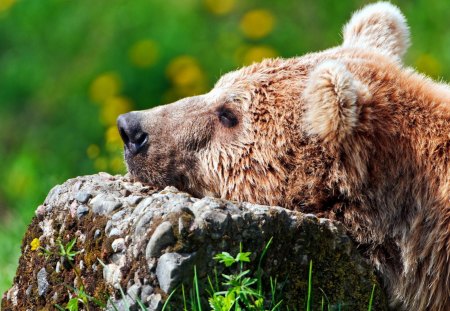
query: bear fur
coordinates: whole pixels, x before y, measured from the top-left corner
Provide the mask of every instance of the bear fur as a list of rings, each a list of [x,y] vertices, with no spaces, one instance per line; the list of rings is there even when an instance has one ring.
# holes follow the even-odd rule
[[[304,212],[311,212],[342,221],[381,274],[395,309],[412,310],[450,310],[450,86],[433,81],[401,63],[409,44],[409,30],[404,17],[391,3],[381,2],[366,6],[355,14],[344,28],[342,45],[320,52],[289,59],[270,59],[224,75],[209,93],[184,99],[172,104],[148,110],[134,112],[118,117],[119,130],[125,142],[125,156],[129,172],[138,179],[161,187],[172,185],[198,196],[210,196],[282,206]]]

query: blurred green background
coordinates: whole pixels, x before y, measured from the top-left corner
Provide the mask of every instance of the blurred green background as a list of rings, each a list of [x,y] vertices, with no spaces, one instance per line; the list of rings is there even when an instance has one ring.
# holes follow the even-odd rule
[[[116,115],[134,109],[142,109],[170,102],[179,98],[207,91],[223,73],[266,57],[280,56],[289,57],[330,47],[341,42],[341,28],[352,12],[370,1],[242,0],[96,0],[0,0],[0,180],[0,294],[11,285],[20,252],[20,242],[37,206],[42,203],[51,187],[75,176],[105,171],[112,173],[123,173],[122,147],[115,125]],[[406,57],[407,64],[435,78],[448,79],[450,74],[450,46],[449,1],[406,1],[396,1],[406,16],[411,28],[413,45]]]

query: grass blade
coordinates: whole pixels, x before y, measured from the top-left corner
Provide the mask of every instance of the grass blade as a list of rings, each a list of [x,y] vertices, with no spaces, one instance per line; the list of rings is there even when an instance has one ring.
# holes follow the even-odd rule
[[[260,294],[262,290],[262,271],[261,267],[263,259],[268,249],[272,243],[273,239],[273,237],[271,237],[264,248],[260,257],[259,260],[257,268],[258,291]]]
[[[170,294],[166,300],[162,308],[162,311],[164,311],[166,307],[167,307],[170,300],[175,293],[177,289],[174,289]]]
[[[110,301],[112,306],[115,311],[119,311],[116,306],[112,299],[110,297],[109,300]]]
[[[311,311],[311,305],[312,287],[312,260],[310,260],[309,270],[308,277],[308,287],[307,298],[307,302],[306,311]]]
[[[372,306],[374,297],[375,287],[376,289],[376,284],[374,284],[372,288],[372,290],[369,302],[368,311],[371,311],[372,310]]]
[[[121,294],[123,300],[127,311],[128,310],[130,309],[129,303],[128,305],[128,301],[124,292],[121,286],[119,286],[119,290]]]
[[[184,284],[182,284],[182,291],[183,301],[184,307],[183,311],[188,311],[187,306],[187,302],[185,293]]]
[[[198,311],[202,311],[200,297],[198,282],[198,278],[197,273],[196,266],[194,266],[194,284],[196,297],[197,301]]]

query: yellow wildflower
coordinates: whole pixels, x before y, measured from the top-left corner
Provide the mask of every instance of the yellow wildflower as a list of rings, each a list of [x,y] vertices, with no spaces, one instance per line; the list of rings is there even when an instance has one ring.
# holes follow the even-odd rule
[[[266,58],[273,58],[277,56],[277,52],[272,48],[268,46],[262,45],[258,46],[255,46],[248,49],[245,53],[242,60],[244,65],[248,65],[254,62],[258,62]]]
[[[237,0],[204,0],[204,3],[207,9],[211,11],[213,13],[219,15],[223,15],[229,13],[235,7],[236,1]]]
[[[16,2],[16,0],[1,0],[0,3],[0,13],[9,10]]]
[[[90,96],[91,100],[98,103],[102,103],[108,99],[115,96],[119,94],[121,90],[121,82],[120,78],[118,74],[114,72],[109,72],[103,74],[99,76],[91,83],[90,90]]]
[[[129,58],[132,64],[140,68],[146,68],[151,66],[156,63],[158,56],[158,51],[157,46],[155,42],[150,40],[142,40],[137,42],[130,48],[129,53]]]
[[[258,10],[253,10],[245,14],[241,20],[240,27],[243,33],[249,38],[254,39],[258,39],[263,37],[270,33],[273,29],[275,23],[275,19],[271,12],[267,10],[260,9]]]
[[[31,248],[32,252],[33,251],[37,250],[40,246],[40,240],[38,238],[34,238],[31,242],[30,244]]]

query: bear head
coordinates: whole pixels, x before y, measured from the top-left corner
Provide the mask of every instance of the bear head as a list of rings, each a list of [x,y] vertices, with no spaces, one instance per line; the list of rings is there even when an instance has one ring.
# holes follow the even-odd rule
[[[180,100],[172,104],[144,111],[132,112],[118,117],[118,127],[125,144],[125,157],[129,172],[138,179],[161,187],[172,185],[198,196],[208,195],[230,199],[291,207],[301,207],[305,210],[313,209],[327,201],[334,201],[339,193],[336,188],[344,176],[333,176],[332,170],[337,154],[347,147],[355,133],[363,130],[365,119],[369,118],[365,107],[371,100],[372,96],[367,84],[364,68],[378,61],[394,65],[399,62],[409,43],[408,29],[404,18],[397,8],[387,3],[378,3],[367,7],[354,15],[344,29],[344,41],[341,46],[322,52],[291,59],[270,59],[224,75],[209,93]],[[362,183],[367,170],[365,160],[352,152],[349,162],[356,161],[355,172]]]

